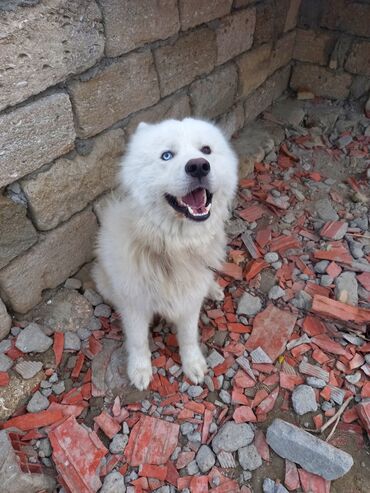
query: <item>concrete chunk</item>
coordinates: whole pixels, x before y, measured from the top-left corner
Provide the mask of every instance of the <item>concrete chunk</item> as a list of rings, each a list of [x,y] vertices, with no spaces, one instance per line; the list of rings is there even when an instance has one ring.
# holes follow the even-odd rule
[[[353,459],[348,453],[336,448],[320,439],[297,427],[280,419],[275,419],[269,427],[267,431],[266,438],[267,442],[278,455],[293,462],[297,463],[307,471],[320,476],[328,480],[334,480],[341,477],[349,471],[353,464]]]

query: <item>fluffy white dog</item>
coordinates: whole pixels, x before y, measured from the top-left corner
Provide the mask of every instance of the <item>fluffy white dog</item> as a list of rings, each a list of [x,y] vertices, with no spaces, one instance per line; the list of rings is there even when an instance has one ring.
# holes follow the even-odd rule
[[[121,167],[120,178],[124,198],[110,202],[102,216],[102,225],[98,240],[97,261],[94,274],[98,289],[104,297],[112,302],[122,317],[128,353],[128,374],[132,383],[140,390],[148,387],[152,375],[151,358],[148,339],[148,327],[155,313],[176,324],[181,358],[184,372],[195,383],[202,382],[207,366],[198,343],[198,319],[204,298],[223,299],[223,292],[214,279],[212,270],[222,267],[226,242],[224,226],[237,185],[237,158],[220,130],[212,124],[198,119],[187,118],[181,121],[167,120],[157,124],[141,123],[130,141]]]

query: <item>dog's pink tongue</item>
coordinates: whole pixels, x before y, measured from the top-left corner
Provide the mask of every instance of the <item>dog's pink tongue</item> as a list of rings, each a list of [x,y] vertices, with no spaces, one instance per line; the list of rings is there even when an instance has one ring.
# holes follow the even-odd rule
[[[205,206],[206,200],[206,194],[204,189],[199,188],[191,192],[185,196],[181,199],[184,203],[191,207],[196,208],[200,208]]]

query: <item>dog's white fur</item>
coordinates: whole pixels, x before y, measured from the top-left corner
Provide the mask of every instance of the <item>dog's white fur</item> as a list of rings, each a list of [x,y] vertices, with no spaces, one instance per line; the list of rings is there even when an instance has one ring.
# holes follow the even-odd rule
[[[111,202],[103,213],[97,251],[98,260],[94,274],[98,289],[105,298],[111,301],[122,316],[128,353],[128,374],[131,381],[138,389],[146,389],[152,376],[151,357],[148,340],[148,328],[154,314],[159,314],[176,325],[181,358],[184,372],[195,383],[202,382],[207,367],[198,342],[198,318],[204,298],[222,299],[223,292],[214,279],[212,269],[219,269],[223,262],[226,243],[224,226],[237,184],[237,158],[220,130],[210,123],[200,120],[187,118],[181,121],[167,120],[157,124],[141,123],[129,143],[120,172],[120,179],[124,198]],[[194,180],[185,173],[185,165],[191,158],[207,158],[211,167],[208,178],[213,197],[210,217],[202,222],[196,222],[175,211],[164,198],[166,193],[179,197],[186,195]],[[168,161],[162,161],[161,154],[168,150],[174,152],[174,158]],[[200,149],[204,146],[211,147],[211,155],[204,155]]]

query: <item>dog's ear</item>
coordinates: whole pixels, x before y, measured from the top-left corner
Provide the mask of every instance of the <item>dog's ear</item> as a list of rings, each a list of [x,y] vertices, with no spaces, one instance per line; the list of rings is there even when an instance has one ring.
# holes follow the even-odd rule
[[[149,126],[148,124],[144,122],[140,122],[137,128],[137,130],[140,130],[145,128]]]

